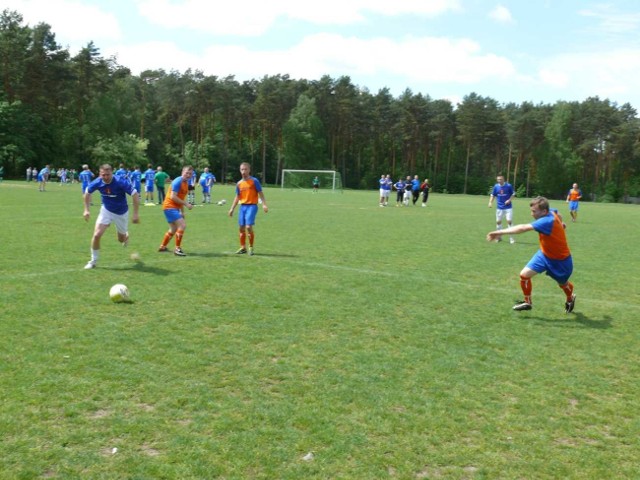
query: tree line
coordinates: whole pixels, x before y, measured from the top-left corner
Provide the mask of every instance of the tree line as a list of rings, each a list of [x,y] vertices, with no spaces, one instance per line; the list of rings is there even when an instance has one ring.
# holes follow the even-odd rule
[[[395,98],[386,87],[375,93],[353,83],[347,75],[335,79],[327,75],[317,80],[293,79],[284,73],[240,82],[233,77],[208,76],[197,70],[187,72],[148,70],[136,75],[112,58],[103,58],[98,47],[90,42],[74,56],[58,44],[49,24],[26,25],[18,11],[3,10],[0,19],[0,161],[6,177],[21,177],[28,166],[74,168],[86,163],[94,167],[105,162],[145,167],[150,162],[176,175],[183,164],[192,164],[199,170],[208,165],[220,179],[236,179],[239,162],[248,161],[265,184],[278,184],[283,168],[339,170],[346,188],[374,189],[381,174],[391,174],[394,179],[416,174],[429,179],[436,192],[486,194],[500,172],[525,196],[542,195],[561,199],[573,182],[578,182],[585,193],[604,201],[619,201],[628,196],[640,196],[640,125],[636,111],[628,102],[621,106],[596,96],[580,102],[559,101],[552,105],[526,102],[501,104],[492,98],[469,92],[458,105],[407,89]]]

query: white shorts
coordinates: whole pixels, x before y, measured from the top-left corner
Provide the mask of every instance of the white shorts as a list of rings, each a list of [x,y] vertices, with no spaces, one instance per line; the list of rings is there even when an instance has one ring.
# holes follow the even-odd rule
[[[390,190],[384,189],[380,189],[380,197],[383,198],[389,198],[390,194]]]
[[[96,221],[96,225],[100,224],[104,225],[108,225],[115,224],[118,233],[125,234],[128,232],[128,212],[120,215],[112,213],[102,206],[99,214]]]
[[[508,208],[510,209],[496,209],[496,221],[497,223],[501,221],[503,217],[506,217],[507,222],[512,222],[513,212],[513,208]]]

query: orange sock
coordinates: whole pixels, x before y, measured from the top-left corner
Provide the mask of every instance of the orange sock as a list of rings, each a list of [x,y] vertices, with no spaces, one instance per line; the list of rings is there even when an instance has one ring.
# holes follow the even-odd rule
[[[169,231],[167,232],[166,232],[161,244],[162,247],[166,247],[175,234],[170,231]]]
[[[255,233],[253,231],[248,234],[249,238],[249,244],[252,248],[253,247],[255,235]]]
[[[175,243],[176,247],[181,247],[181,244],[184,233],[184,230],[180,229],[178,229],[175,235]]]
[[[531,304],[532,284],[531,279],[520,276],[520,284],[522,291],[524,295],[524,301],[530,304]]]
[[[246,239],[246,234],[244,231],[240,233],[239,238],[240,242],[240,246],[244,248],[245,247]]]
[[[571,301],[571,300],[573,293],[574,287],[572,283],[571,282],[567,282],[567,283],[563,285],[559,285],[559,287],[563,290],[566,295],[567,301]]]

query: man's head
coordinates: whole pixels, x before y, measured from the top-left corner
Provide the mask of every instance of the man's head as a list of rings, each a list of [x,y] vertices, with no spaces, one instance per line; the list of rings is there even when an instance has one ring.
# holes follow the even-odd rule
[[[532,217],[536,219],[543,217],[549,213],[549,202],[545,197],[539,196],[532,199],[530,203],[530,209]]]
[[[578,185],[577,183],[573,183],[572,189],[573,188],[574,190],[578,189]]]
[[[106,183],[111,183],[113,176],[113,169],[111,165],[105,163],[99,167],[99,175],[102,180]]]
[[[183,167],[181,174],[182,177],[185,181],[191,178],[193,173],[193,167],[189,165]]]
[[[251,165],[247,162],[243,162],[240,166],[240,172],[243,178],[246,178],[250,176],[251,170]]]
[[[504,176],[502,175],[498,175],[496,179],[497,183],[502,186],[505,182]]]

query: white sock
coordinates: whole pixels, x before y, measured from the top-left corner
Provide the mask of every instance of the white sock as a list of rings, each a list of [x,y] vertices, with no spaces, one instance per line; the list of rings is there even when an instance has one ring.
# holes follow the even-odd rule
[[[99,250],[97,250],[91,249],[91,261],[96,263],[99,257]]]

